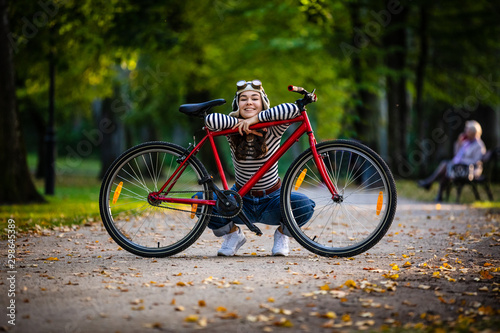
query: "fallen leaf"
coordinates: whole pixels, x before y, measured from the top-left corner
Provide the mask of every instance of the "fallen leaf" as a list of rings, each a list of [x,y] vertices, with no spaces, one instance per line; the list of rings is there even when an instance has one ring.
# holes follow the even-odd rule
[[[289,328],[293,327],[293,323],[288,319],[284,318],[282,318],[278,321],[273,323],[273,325],[281,327],[285,327]]]
[[[154,322],[156,323],[147,323],[143,324],[143,327],[148,328],[153,328],[160,329],[162,328],[162,324],[158,322]]]
[[[348,280],[343,284],[347,287],[351,288],[355,288],[356,286],[356,282],[352,280]]]
[[[395,280],[399,278],[399,275],[397,274],[383,274],[382,276],[388,279]]]
[[[202,326],[202,328],[207,326],[207,322],[208,323],[206,318],[204,317],[202,318],[200,320],[199,319],[197,323],[201,328]]]
[[[197,322],[199,317],[198,315],[192,314],[190,315],[186,317],[185,317],[184,321],[189,322]]]
[[[322,316],[322,317],[332,319],[336,319],[337,317],[336,313],[332,311],[329,311],[323,315]]]
[[[224,319],[235,319],[239,318],[238,314],[234,312],[229,312],[218,316],[219,318]]]
[[[487,271],[482,270],[481,272],[480,270],[480,273],[481,279],[485,280],[489,279],[493,279],[493,276]]]

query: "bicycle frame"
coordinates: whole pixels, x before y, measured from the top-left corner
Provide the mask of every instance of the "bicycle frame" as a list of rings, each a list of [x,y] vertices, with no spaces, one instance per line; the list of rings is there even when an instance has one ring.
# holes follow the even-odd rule
[[[325,184],[330,191],[334,201],[338,194],[328,174],[322,158],[318,153],[316,149],[316,141],[306,110],[302,110],[300,115],[292,119],[277,121],[259,123],[250,127],[250,129],[258,129],[300,122],[301,124],[279,148],[248,181],[238,191],[241,197],[247,194],[261,178],[291,147],[303,135],[307,133],[314,160]],[[192,156],[196,155],[204,144],[209,141],[213,152],[224,190],[229,189],[225,175],[214,140],[214,137],[229,135],[238,133],[238,129],[228,129],[220,131],[212,131],[204,126],[206,134],[202,139],[189,153],[185,158],[181,158],[181,163],[159,191],[150,193],[148,198],[170,203],[209,205],[216,206],[216,200],[210,200],[187,198],[176,198],[168,197],[168,193],[175,184],[187,166],[187,162]]]

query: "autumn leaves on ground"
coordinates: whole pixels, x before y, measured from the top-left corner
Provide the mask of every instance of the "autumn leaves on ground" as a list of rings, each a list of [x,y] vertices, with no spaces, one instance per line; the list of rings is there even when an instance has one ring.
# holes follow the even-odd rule
[[[137,257],[122,250],[109,238],[99,221],[88,221],[82,226],[56,228],[52,230],[39,229],[30,235],[22,235],[17,239],[16,284],[17,319],[15,327],[3,321],[1,328],[14,332],[134,332],[176,331],[287,332],[347,332],[361,330],[377,331],[442,332],[453,330],[460,332],[476,331],[495,332],[500,328],[500,262],[498,252],[500,244],[500,213],[493,211],[474,209],[469,206],[445,204],[439,206],[402,200],[399,205],[396,218],[387,235],[370,251],[352,258],[323,258],[309,253],[293,241],[291,255],[287,257],[270,257],[273,229],[266,229],[263,237],[257,237],[247,231],[247,242],[236,257],[222,258],[215,255],[221,242],[207,230],[194,245],[181,254],[170,258],[146,259]],[[7,288],[7,282],[2,280],[2,291]],[[2,308],[6,309],[6,300],[2,296]],[[8,261],[4,250],[2,262]],[[6,241],[2,241],[2,248],[6,248]]]

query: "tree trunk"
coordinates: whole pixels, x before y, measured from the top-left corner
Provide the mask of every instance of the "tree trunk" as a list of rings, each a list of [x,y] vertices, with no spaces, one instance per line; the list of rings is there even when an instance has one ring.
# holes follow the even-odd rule
[[[415,112],[416,136],[419,141],[423,140],[425,136],[425,129],[427,128],[426,119],[427,119],[423,103],[423,95],[425,78],[425,74],[428,58],[428,14],[430,3],[426,3],[421,5],[420,6],[420,19],[419,26],[420,50],[416,72],[416,93]],[[423,176],[424,174],[428,174],[428,170],[426,170],[427,162],[429,156],[426,156],[426,160],[423,161],[418,169],[419,176]]]
[[[356,138],[374,149],[378,150],[377,139],[376,126],[373,125],[377,123],[377,112],[369,107],[374,105],[373,101],[376,100],[376,96],[368,91],[363,85],[363,73],[361,53],[356,53],[356,52],[351,55],[352,59],[351,65],[353,73],[356,91],[353,97],[357,102],[355,108],[356,119],[354,123],[354,129],[356,133]],[[358,2],[352,2],[349,7],[351,17],[353,32],[354,33],[354,29],[363,26],[359,15],[361,8]]]
[[[44,202],[43,198],[37,191],[34,185],[27,165],[25,148],[19,121],[15,91],[15,76],[13,62],[13,50],[8,38],[10,31],[8,17],[8,9],[7,0],[0,0],[0,70],[1,74],[0,79],[0,177],[0,203],[7,204],[35,202]]]
[[[112,110],[112,103],[119,95],[119,87],[115,85],[113,98],[107,98],[100,102],[94,102],[95,112],[97,123],[97,133],[102,139],[100,146],[101,172],[100,170],[99,179],[102,179],[108,169],[114,161],[125,149],[125,131],[124,126],[118,114]],[[107,124],[104,129],[100,127],[105,126],[100,124]]]
[[[406,75],[404,72],[406,64],[407,51],[406,46],[406,30],[407,8],[401,12],[393,15],[393,20],[387,29],[387,33],[384,39],[385,48],[389,51],[386,57],[386,64],[389,69],[389,73],[387,77],[387,93],[389,124],[389,162],[392,172],[406,178],[410,175],[412,168],[408,163],[406,156],[406,137],[408,125],[408,110],[406,90]]]

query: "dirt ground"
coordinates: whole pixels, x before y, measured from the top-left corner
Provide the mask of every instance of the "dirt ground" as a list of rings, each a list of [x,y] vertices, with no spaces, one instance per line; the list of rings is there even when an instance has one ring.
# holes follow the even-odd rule
[[[182,254],[162,259],[147,259],[138,257],[120,249],[110,238],[99,222],[90,221],[81,227],[41,230],[29,235],[17,235],[15,267],[8,267],[8,242],[1,240],[2,279],[0,283],[3,314],[0,330],[12,332],[177,332],[181,331],[276,332],[346,332],[361,330],[402,329],[451,328],[489,332],[500,331],[500,213],[470,208],[465,205],[444,204],[440,206],[400,200],[395,220],[387,235],[370,251],[352,258],[324,258],[312,254],[293,241],[289,257],[270,257],[274,230],[266,227],[263,237],[258,237],[246,230],[247,242],[235,257],[225,258],[215,256],[221,242],[207,230],[196,243]],[[15,303],[14,323],[9,307],[13,299]],[[10,291],[13,283],[15,287],[15,296]]]

